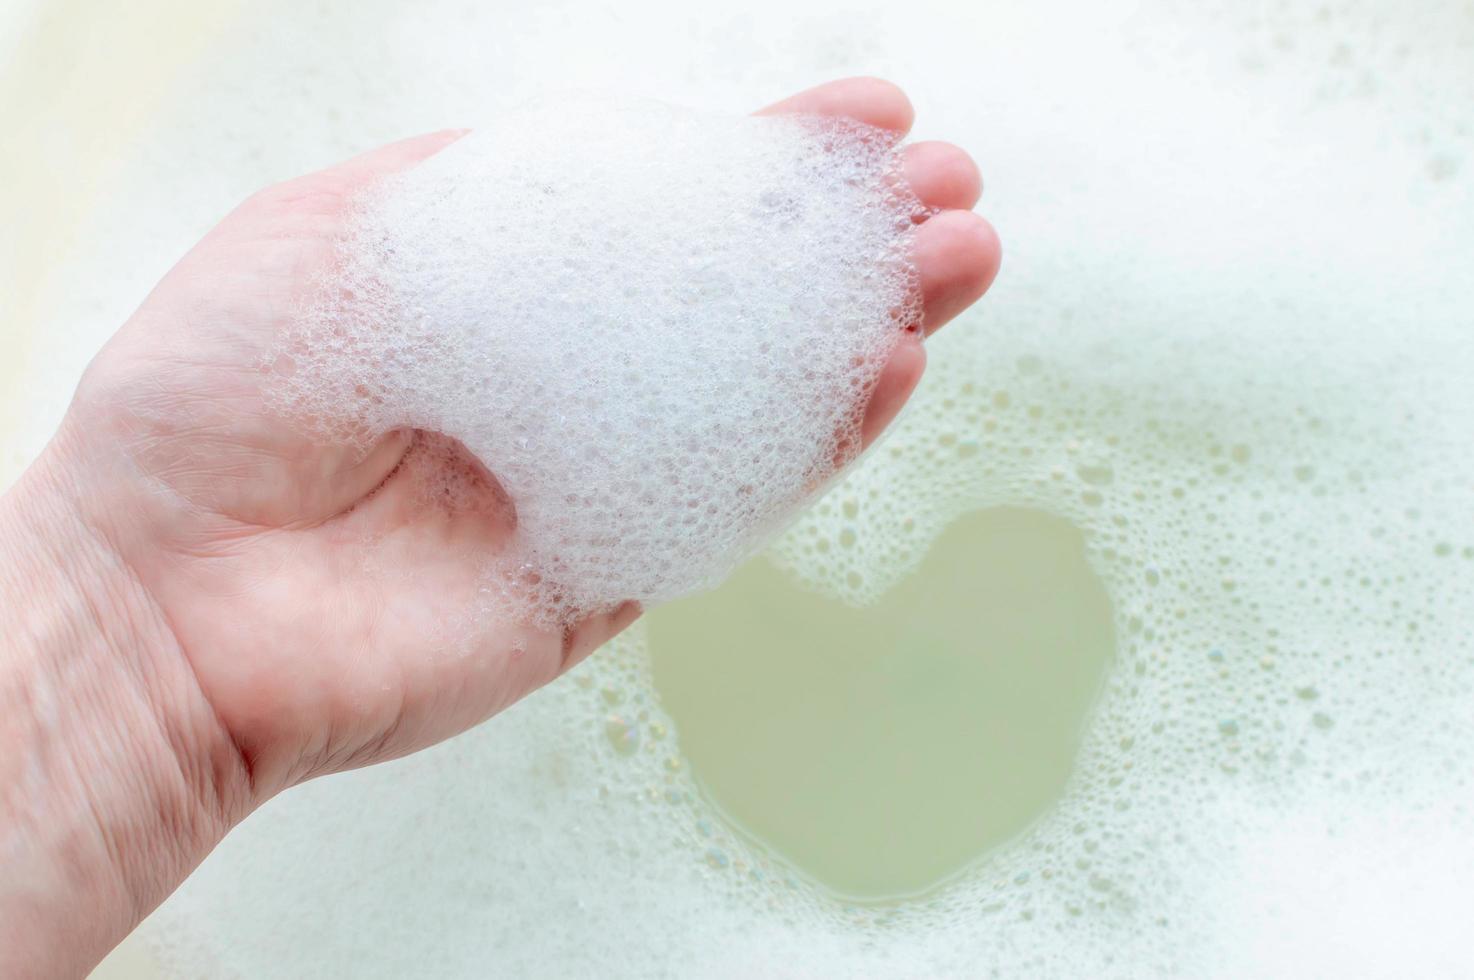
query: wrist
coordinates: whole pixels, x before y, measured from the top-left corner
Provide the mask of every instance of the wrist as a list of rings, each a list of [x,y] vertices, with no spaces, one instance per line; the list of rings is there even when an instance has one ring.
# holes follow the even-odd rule
[[[174,888],[250,807],[250,780],[240,755],[209,707],[162,612],[109,540],[109,527],[86,518],[82,500],[96,501],[98,488],[82,485],[64,433],[0,501],[0,837],[0,975],[45,976],[82,974]]]

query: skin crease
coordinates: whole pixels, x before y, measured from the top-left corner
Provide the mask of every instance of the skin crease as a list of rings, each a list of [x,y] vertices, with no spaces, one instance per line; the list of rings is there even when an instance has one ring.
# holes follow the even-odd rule
[[[227,831],[273,794],[314,776],[398,757],[466,730],[562,673],[639,616],[632,602],[559,633],[482,616],[456,645],[435,640],[436,629],[475,599],[477,559],[500,549],[515,522],[491,475],[464,461],[465,478],[484,484],[488,507],[453,510],[422,506],[410,475],[426,458],[424,437],[406,431],[386,437],[366,456],[313,443],[265,408],[259,360],[330,262],[352,195],[378,178],[414,166],[464,134],[448,130],[395,143],[318,173],[269,187],[238,207],[173,268],[88,368],[56,439],[0,504],[0,616],[13,627],[0,644],[0,799],[0,859],[12,884],[0,880],[0,976],[80,976],[176,886]],[[869,443],[895,417],[925,368],[922,338],[982,296],[999,268],[999,241],[987,222],[970,212],[982,190],[977,168],[962,149],[928,141],[905,149],[904,173],[922,202],[942,210],[917,229],[915,250],[925,320],[898,345],[865,410],[864,437]],[[821,85],[762,110],[842,115],[904,134],[913,109],[899,89],[881,80],[858,78]],[[382,570],[364,561],[366,537]]]

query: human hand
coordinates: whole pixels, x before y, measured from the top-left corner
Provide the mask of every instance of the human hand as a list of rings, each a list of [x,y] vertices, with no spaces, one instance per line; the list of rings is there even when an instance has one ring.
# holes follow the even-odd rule
[[[262,361],[277,337],[331,268],[354,194],[378,179],[413,166],[459,138],[445,131],[392,144],[337,166],[263,190],[233,212],[174,267],[90,366],[53,446],[10,496],[11,528],[42,527],[53,541],[79,541],[63,559],[66,580],[107,640],[94,656],[130,665],[117,684],[95,684],[99,698],[132,697],[136,709],[116,725],[142,748],[141,779],[171,783],[153,809],[194,808],[161,821],[194,828],[176,858],[143,870],[159,880],[129,887],[133,922],[158,902],[229,827],[276,792],[307,778],[403,755],[473,726],[555,677],[622,629],[640,613],[632,603],[557,631],[498,617],[477,617],[455,638],[438,632],[475,599],[477,556],[496,550],[515,526],[504,506],[453,510],[423,506],[404,477],[404,462],[434,437],[402,430],[382,438],[367,454],[313,440],[268,405]],[[976,168],[961,150],[943,143],[919,143],[905,149],[905,176],[922,203],[942,210],[916,231],[915,255],[929,333],[979,298],[996,273],[1000,249],[990,226],[969,211],[981,191]],[[853,79],[819,86],[762,111],[841,115],[900,133],[910,128],[911,108],[899,89],[874,79]],[[863,435],[867,444],[891,421],[921,376],[925,357],[918,334],[898,344],[865,409]],[[456,462],[493,502],[498,492],[493,475],[466,457]],[[367,540],[373,540],[374,562],[362,560]],[[47,662],[71,670],[63,652]],[[102,854],[132,845],[108,840]]]

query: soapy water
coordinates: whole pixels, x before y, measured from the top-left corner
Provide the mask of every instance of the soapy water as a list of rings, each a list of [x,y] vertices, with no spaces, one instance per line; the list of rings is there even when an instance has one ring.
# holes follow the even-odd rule
[[[821,12],[755,5],[728,16],[639,7],[488,12],[448,2],[407,10],[289,6],[233,32],[158,133],[51,305],[55,356],[31,373],[39,443],[80,366],[75,362],[219,212],[257,185],[392,137],[472,118],[539,88],[606,85],[729,110],[827,76],[871,70],[907,83],[926,131],[972,149],[988,178],[987,208],[1010,246],[1005,272],[984,304],[930,342],[928,376],[898,428],[778,542],[774,554],[799,582],[855,602],[874,598],[920,563],[932,540],[957,515],[1001,503],[1046,509],[1078,525],[1113,606],[1117,656],[1063,797],[1038,823],[932,894],[890,907],[845,906],[728,831],[700,798],[672,728],[653,698],[639,629],[489,725],[416,758],[317,782],[275,800],[232,835],[148,927],[178,976],[786,975],[1193,976],[1451,975],[1474,970],[1474,950],[1452,911],[1471,905],[1474,708],[1474,536],[1469,268],[1473,268],[1474,20],[1465,4],[1181,5],[1163,2]],[[608,690],[619,692],[622,727],[610,732]]]
[[[1080,743],[1114,654],[1110,604],[1074,525],[1038,511],[996,507],[957,519],[930,545],[923,564],[873,604],[858,608],[800,588],[770,561],[753,561],[713,592],[661,607],[644,619],[652,674],[661,705],[674,718],[682,752],[705,796],[742,830],[842,899],[870,904],[899,901],[934,890],[979,856],[1021,834],[1052,807],[1070,778]],[[614,692],[610,718],[632,721]],[[621,744],[635,744],[620,725]]]

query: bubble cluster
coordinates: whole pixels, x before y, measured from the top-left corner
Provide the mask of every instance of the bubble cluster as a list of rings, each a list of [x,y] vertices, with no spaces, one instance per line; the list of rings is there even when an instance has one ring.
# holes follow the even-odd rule
[[[497,116],[425,163],[373,187],[359,204],[338,269],[274,355],[293,369],[278,385],[278,402],[328,435],[416,427],[458,439],[495,477],[516,508],[516,541],[500,563],[513,572],[532,612],[552,621],[609,609],[630,598],[648,604],[714,585],[754,550],[858,448],[860,411],[896,339],[920,314],[908,248],[920,207],[899,176],[895,136],[851,121],[813,117],[729,117],[611,99],[563,97]]]

